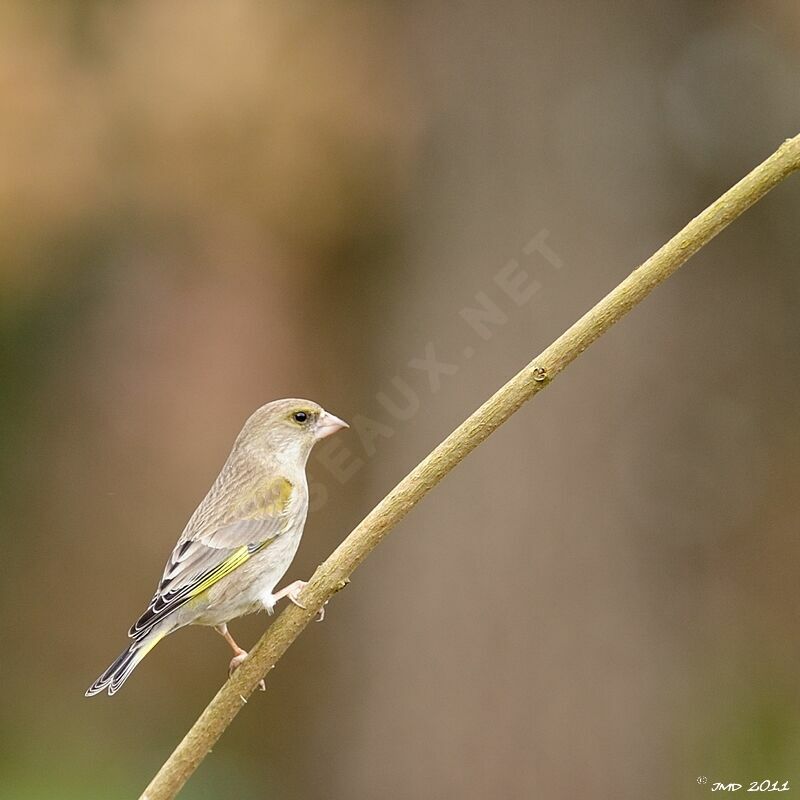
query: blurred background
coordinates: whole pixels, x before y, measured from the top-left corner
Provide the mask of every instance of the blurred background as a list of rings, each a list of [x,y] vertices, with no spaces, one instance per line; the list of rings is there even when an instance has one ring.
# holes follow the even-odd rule
[[[0,796],[13,800],[136,797],[223,681],[230,656],[223,641],[207,628],[185,629],[158,646],[118,696],[85,700],[83,690],[125,645],[127,628],[147,604],[174,540],[213,479],[246,415],[266,400],[308,396],[355,425],[317,450],[310,466],[315,502],[301,550],[286,579],[306,578],[385,492],[472,410],[674,232],[800,127],[800,7],[795,0],[411,4],[176,0],[10,3],[0,7],[0,458],[3,642],[0,718]],[[285,657],[183,791],[186,800],[273,798],[701,797],[714,781],[788,780],[800,790],[798,518],[800,349],[800,178],[779,187],[701,253],[468,459],[403,522]],[[263,614],[232,624],[235,637],[249,647],[268,624]]]

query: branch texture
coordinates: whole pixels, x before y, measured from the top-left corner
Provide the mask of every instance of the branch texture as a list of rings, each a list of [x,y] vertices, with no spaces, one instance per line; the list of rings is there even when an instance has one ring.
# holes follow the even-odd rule
[[[237,672],[225,683],[150,783],[139,800],[170,800],[174,798],[246,702],[261,679],[268,673],[326,602],[349,581],[349,576],[398,522],[433,488],[440,480],[527,401],[548,385],[563,369],[711,239],[790,174],[800,168],[800,135],[786,141],[778,150],[703,211],[491,397],[443,441],[382,500],[316,570],[301,597],[306,609],[289,604],[263,635]]]

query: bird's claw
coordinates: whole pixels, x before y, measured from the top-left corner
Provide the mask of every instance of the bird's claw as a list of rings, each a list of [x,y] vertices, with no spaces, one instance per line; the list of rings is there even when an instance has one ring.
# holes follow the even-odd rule
[[[300,601],[297,593],[291,593],[286,596],[295,605],[304,610],[307,610],[307,606]],[[323,606],[319,611],[317,616],[315,620],[317,622],[322,622],[325,617],[325,607]]]
[[[283,590],[275,595],[275,600],[285,597],[290,600],[293,604],[302,609],[307,611],[307,607],[300,599],[300,594],[308,585],[306,581],[298,580],[288,586]],[[317,623],[323,621],[325,614],[325,610],[323,606],[320,610],[316,619]]]
[[[236,654],[231,660],[229,666],[229,676],[232,676],[236,669],[241,665],[248,655],[247,651],[242,651]]]
[[[242,651],[231,659],[229,666],[229,677],[233,677],[233,674],[248,656],[248,651]],[[266,685],[264,679],[260,679],[258,686],[259,691],[266,691]]]

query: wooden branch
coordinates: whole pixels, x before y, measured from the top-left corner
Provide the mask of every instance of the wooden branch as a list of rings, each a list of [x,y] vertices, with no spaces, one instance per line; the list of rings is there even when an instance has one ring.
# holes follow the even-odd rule
[[[711,239],[791,173],[800,169],[800,135],[786,141],[777,151],[702,212],[490,398],[441,443],[384,498],[317,569],[301,597],[306,609],[289,604],[264,634],[232,678],[226,682],[147,787],[139,800],[170,800],[174,798],[234,718],[259,683],[328,600],[349,581],[349,576],[398,522],[433,488],[442,478],[526,402],[549,384],[564,368]]]

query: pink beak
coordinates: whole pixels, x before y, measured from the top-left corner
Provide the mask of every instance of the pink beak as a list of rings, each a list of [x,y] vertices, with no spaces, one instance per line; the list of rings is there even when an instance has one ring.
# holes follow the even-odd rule
[[[319,440],[331,435],[341,429],[346,428],[350,428],[348,424],[334,415],[326,411],[323,411],[317,423],[315,434],[315,438]]]

